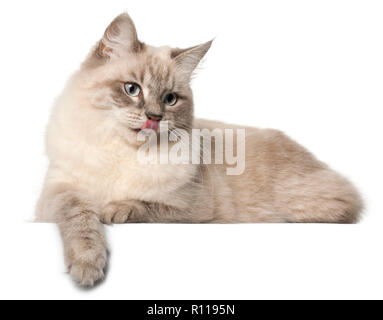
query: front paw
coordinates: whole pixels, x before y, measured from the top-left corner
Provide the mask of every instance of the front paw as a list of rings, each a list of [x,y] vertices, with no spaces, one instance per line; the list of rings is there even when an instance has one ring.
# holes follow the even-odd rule
[[[87,249],[80,253],[76,254],[77,258],[73,258],[72,261],[68,261],[68,270],[70,275],[74,281],[78,284],[83,287],[91,287],[104,278],[104,270],[106,266],[107,262],[107,254],[106,250],[102,250],[98,252],[94,249]]]
[[[125,223],[139,221],[139,217],[144,215],[147,211],[147,209],[143,202],[135,200],[125,200],[127,201],[116,202],[112,202],[104,207],[100,216],[100,222],[107,224],[123,224]]]

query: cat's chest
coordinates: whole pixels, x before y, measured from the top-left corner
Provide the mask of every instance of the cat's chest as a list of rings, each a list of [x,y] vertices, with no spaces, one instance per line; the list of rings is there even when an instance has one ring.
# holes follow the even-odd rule
[[[134,199],[151,202],[164,202],[170,205],[178,198],[175,195],[179,189],[183,187],[193,176],[197,168],[193,166],[165,164],[149,164],[141,163],[134,153],[125,154],[120,152],[119,153],[98,155],[99,162],[92,160],[85,164],[86,169],[80,176],[81,184],[90,190],[93,196],[94,196],[103,203],[128,199]]]

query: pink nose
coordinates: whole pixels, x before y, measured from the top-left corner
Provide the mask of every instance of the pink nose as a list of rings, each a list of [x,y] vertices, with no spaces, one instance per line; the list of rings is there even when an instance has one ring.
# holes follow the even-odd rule
[[[162,114],[155,114],[150,112],[146,112],[146,116],[147,116],[149,120],[160,121],[162,120],[163,116]]]

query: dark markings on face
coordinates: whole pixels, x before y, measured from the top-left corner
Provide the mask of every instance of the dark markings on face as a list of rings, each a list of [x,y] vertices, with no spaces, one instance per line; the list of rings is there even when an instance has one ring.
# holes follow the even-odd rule
[[[167,118],[174,123],[175,127],[178,127],[182,129],[190,129],[192,124],[193,118],[193,106],[192,101],[189,100],[185,100],[180,102],[179,103],[175,108],[169,108],[167,111]]]
[[[144,108],[146,103],[145,104],[145,99],[143,96],[140,101],[138,106],[140,107],[138,108]]]
[[[140,73],[139,79],[140,83],[143,83],[144,82],[145,74],[145,68],[141,68]]]
[[[140,83],[140,78],[137,71],[133,71],[130,73],[130,77],[133,81],[134,82],[138,83],[139,81]]]
[[[134,70],[128,72],[125,77],[111,81],[105,82],[99,85],[100,88],[105,87],[109,87],[111,94],[111,98],[116,106],[120,108],[134,108],[135,110],[130,112],[150,112],[158,114],[163,114],[163,121],[169,121],[169,128],[178,128],[187,130],[191,129],[193,121],[193,100],[191,91],[188,83],[177,81],[177,75],[176,71],[173,67],[157,57],[150,55],[142,56],[142,62],[137,64]],[[137,97],[132,97],[127,94],[124,86],[126,82],[133,82],[138,84],[141,88],[141,94]],[[179,99],[175,106],[167,106],[164,102],[164,98],[167,93],[175,93]]]
[[[124,84],[120,82],[115,82],[112,84],[110,84],[111,92],[111,96],[113,100],[119,108],[123,108],[125,107],[132,106],[136,104],[134,100],[126,94],[124,87]]]

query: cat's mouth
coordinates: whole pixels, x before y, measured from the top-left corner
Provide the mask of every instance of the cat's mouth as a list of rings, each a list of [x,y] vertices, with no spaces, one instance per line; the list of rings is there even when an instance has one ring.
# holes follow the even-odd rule
[[[133,131],[137,133],[141,132],[142,130],[149,129],[154,131],[157,132],[159,127],[159,121],[153,120],[147,120],[144,125],[140,128],[132,128]]]

